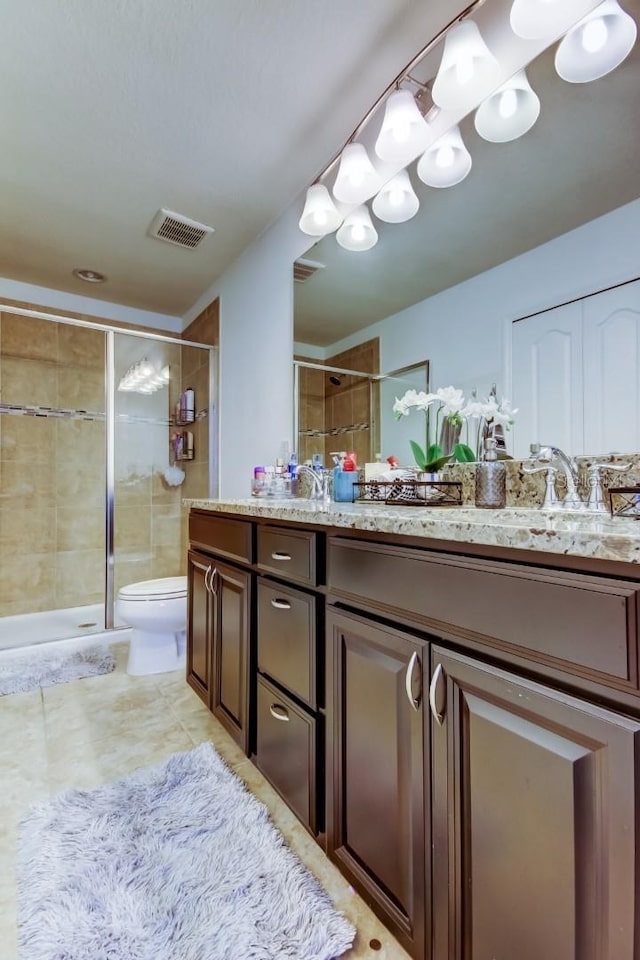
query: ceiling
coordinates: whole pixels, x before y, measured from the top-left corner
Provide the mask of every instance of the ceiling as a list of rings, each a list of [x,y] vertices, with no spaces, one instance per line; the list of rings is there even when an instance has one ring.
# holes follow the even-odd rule
[[[554,47],[540,56],[527,68],[528,79],[542,101],[539,121],[524,137],[506,144],[487,143],[475,133],[472,115],[461,123],[462,136],[474,162],[468,178],[453,188],[437,190],[420,184],[413,164],[409,171],[421,204],[418,215],[407,223],[392,225],[375,220],[380,242],[367,253],[353,253],[340,248],[332,234],[314,245],[304,256],[326,265],[303,284],[295,284],[295,340],[325,347],[356,331],[554,238],[640,196],[640,125],[638,121],[638,92],[640,88],[640,43],[628,59],[610,75],[589,84],[569,84],[559,79],[553,66]],[[622,6],[640,22],[640,0],[623,0]]]
[[[467,4],[454,0],[253,0],[97,0],[0,0],[3,43],[0,72],[3,107],[0,137],[0,276],[169,314],[183,315],[246,247],[272,223],[340,148],[369,106],[422,45]],[[162,206],[214,227],[216,232],[193,251],[168,245],[146,235],[150,222]],[[107,274],[108,283],[88,286],[72,276],[73,268],[89,268]]]

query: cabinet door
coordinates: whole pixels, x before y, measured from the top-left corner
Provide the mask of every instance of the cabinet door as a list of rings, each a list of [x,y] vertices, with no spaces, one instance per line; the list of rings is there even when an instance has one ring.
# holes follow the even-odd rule
[[[514,456],[528,457],[530,443],[553,444],[573,454],[583,453],[583,417],[582,324],[581,303],[572,303],[518,321],[512,325],[512,405],[519,410],[514,431]]]
[[[248,721],[249,709],[249,649],[251,574],[230,565],[215,561],[215,569],[210,579],[213,595],[214,621],[214,640],[211,694],[211,709],[247,753],[248,749],[249,725]]]
[[[432,724],[433,910],[434,960],[634,960],[636,953],[637,894],[636,873],[637,814],[636,788],[640,723],[433,646],[430,699],[435,720]]]
[[[198,694],[206,705],[210,707],[210,686],[213,640],[213,627],[211,601],[211,596],[207,588],[208,577],[212,569],[212,559],[190,550],[188,556],[188,609],[187,632],[187,682]]]
[[[327,618],[327,851],[413,957],[422,958],[425,954],[425,833],[424,748],[422,692],[422,665],[428,647],[411,636],[355,616],[332,611]]]
[[[593,454],[602,454],[615,451],[631,453],[640,449],[640,280],[584,299],[584,316],[585,422],[585,452]]]

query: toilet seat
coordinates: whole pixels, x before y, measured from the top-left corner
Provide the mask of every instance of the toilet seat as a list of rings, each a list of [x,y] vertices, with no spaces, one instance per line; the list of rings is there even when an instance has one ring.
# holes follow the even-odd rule
[[[118,595],[120,599],[131,601],[166,600],[184,598],[187,594],[187,576],[179,576],[136,582],[121,588]]]

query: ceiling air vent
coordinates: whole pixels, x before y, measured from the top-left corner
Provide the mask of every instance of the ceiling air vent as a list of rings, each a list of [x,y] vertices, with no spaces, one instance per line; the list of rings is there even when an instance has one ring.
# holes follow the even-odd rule
[[[190,219],[182,215],[166,209],[161,209],[152,221],[149,232],[151,236],[172,244],[191,249],[196,248],[207,235],[214,232],[214,228]]]
[[[295,261],[293,267],[293,273],[294,281],[301,283],[308,281],[318,270],[325,268],[325,264],[319,262],[300,258]]]

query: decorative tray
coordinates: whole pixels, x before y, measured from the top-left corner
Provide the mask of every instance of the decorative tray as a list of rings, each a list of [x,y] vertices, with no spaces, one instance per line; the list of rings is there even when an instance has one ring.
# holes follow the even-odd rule
[[[611,517],[622,517],[634,519],[640,519],[640,486],[630,486],[628,487],[615,487],[609,488],[608,495],[609,494]]]
[[[392,481],[371,480],[354,484],[354,502],[373,502],[391,505],[428,507],[433,506],[462,506],[462,483],[454,481],[420,481],[410,478],[399,478]]]

